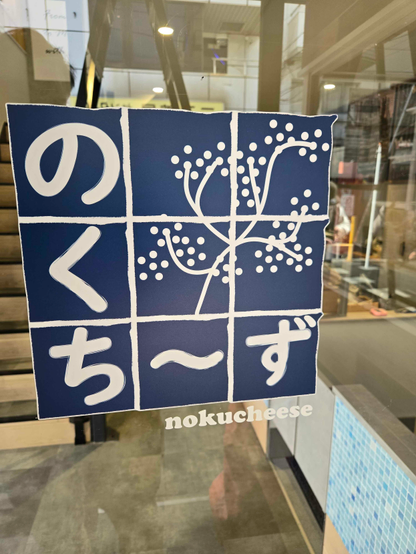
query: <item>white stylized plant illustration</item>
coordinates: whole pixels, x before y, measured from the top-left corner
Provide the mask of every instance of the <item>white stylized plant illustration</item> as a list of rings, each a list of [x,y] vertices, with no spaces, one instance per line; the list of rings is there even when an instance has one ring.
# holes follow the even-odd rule
[[[285,261],[288,266],[293,266],[296,272],[301,272],[304,267],[301,262],[310,267],[314,261],[308,256],[313,252],[310,246],[303,247],[297,240],[302,224],[327,217],[313,215],[321,207],[314,201],[311,206],[304,204],[285,216],[263,216],[276,159],[291,148],[298,148],[300,157],[308,155],[310,163],[316,163],[318,145],[315,139],[322,137],[322,129],[315,129],[312,141],[308,132],[301,132],[298,139],[293,136],[294,126],[290,122],[285,124],[284,132],[278,132],[274,138],[268,134],[264,140],[266,145],[272,145],[275,139],[277,144],[272,151],[268,160],[263,155],[255,159],[257,144],[253,142],[249,144],[250,155],[246,159],[247,169],[243,164],[245,156],[241,150],[231,149],[231,155],[226,161],[220,155],[215,158],[210,150],[205,151],[203,156],[195,160],[185,159],[182,169],[176,169],[175,177],[183,182],[183,189],[187,202],[198,218],[196,222],[202,224],[224,243],[225,247],[218,255],[210,267],[194,270],[195,260],[193,256],[196,250],[190,243],[189,237],[172,234],[170,229],[166,227],[162,230],[163,238],[158,238],[157,243],[159,247],[167,246],[170,257],[176,266],[185,273],[196,276],[205,275],[205,280],[194,314],[199,314],[212,279],[220,275],[219,265],[224,264],[222,268],[225,273],[221,280],[225,284],[229,283],[229,271],[232,266],[237,276],[243,273],[242,267],[235,267],[235,263],[224,263],[226,258],[240,246],[249,243],[256,243],[265,249],[265,253],[260,249],[255,252],[255,257],[260,259],[255,271],[262,273],[266,267],[274,274],[279,269],[275,262]],[[240,216],[236,214],[235,221],[248,221],[248,225],[233,241],[213,225],[214,218],[207,217],[203,212],[201,206],[201,197],[214,171],[220,171],[222,177],[229,178],[231,190],[233,177],[240,193],[240,201],[236,195],[234,212],[243,200],[247,207],[255,211],[251,216]],[[272,234],[267,238],[252,234],[258,221],[269,222],[273,229],[279,229],[279,236]],[[148,253],[151,258],[149,268],[152,272],[159,268],[155,260],[158,256],[157,250]],[[261,188],[258,184],[260,172],[256,165],[267,166]],[[312,191],[307,188],[302,192],[306,203],[312,195]],[[183,149],[185,156],[190,156],[193,150],[191,145],[186,145]],[[220,142],[215,146],[220,153],[226,149],[225,142]],[[178,155],[172,155],[171,161],[176,167],[181,161]],[[300,203],[300,199],[292,196],[291,204],[294,209]],[[276,119],[271,119],[269,125],[272,130],[278,126]],[[324,152],[329,150],[329,144],[325,142],[319,145]],[[154,225],[149,231],[155,235],[159,234],[159,228]],[[154,273],[156,280],[163,280],[163,272]],[[178,232],[182,230],[182,223],[175,223],[174,228]],[[199,261],[204,261],[207,256],[202,251],[198,256]],[[170,265],[166,259],[160,263],[161,268],[166,268]],[[197,245],[202,246],[205,242],[204,237],[198,237]],[[149,275],[143,271],[138,277],[144,281]],[[142,255],[137,261],[142,265],[146,263],[146,258]],[[192,194],[190,183],[196,181],[196,190]],[[190,256],[185,263],[181,262],[186,252]],[[233,129],[231,125],[231,142],[233,143]],[[205,171],[200,179],[200,173]],[[313,213],[308,213],[311,207]]]

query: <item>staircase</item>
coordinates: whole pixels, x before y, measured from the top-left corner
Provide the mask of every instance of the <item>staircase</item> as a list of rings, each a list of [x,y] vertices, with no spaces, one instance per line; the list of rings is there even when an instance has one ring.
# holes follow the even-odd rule
[[[27,310],[21,261],[21,254],[17,218],[16,202],[11,165],[7,126],[3,125],[0,137],[0,450],[60,444],[74,444],[75,435],[74,426],[68,419],[45,420],[37,421],[36,400],[28,326]]]

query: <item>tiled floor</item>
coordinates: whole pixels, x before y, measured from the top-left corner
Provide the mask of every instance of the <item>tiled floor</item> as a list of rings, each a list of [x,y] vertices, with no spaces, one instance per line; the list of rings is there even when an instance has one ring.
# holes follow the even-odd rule
[[[132,412],[108,416],[108,425],[119,433],[119,440],[97,445],[53,447],[0,452],[0,554],[305,554],[308,550],[250,424],[231,425],[166,431],[163,427],[165,417],[199,412],[201,407],[136,413]],[[228,405],[210,406],[210,411],[228,410]]]

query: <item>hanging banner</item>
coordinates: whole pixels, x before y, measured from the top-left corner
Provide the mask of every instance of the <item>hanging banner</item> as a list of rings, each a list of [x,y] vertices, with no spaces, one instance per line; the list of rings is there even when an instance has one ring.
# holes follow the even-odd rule
[[[327,221],[329,168],[334,116],[311,117],[282,114],[228,112],[208,114],[171,110],[114,108],[93,110],[45,105],[7,105],[29,316],[29,323],[40,419],[137,409],[141,410],[227,401],[232,402],[311,394],[315,392],[318,324],[321,314],[324,231]]]

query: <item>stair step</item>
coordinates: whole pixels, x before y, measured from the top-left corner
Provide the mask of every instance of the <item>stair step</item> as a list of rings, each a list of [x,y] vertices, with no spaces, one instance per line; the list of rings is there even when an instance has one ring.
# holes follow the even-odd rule
[[[6,423],[0,424],[0,450],[8,450],[22,448],[29,448],[56,445],[71,444],[75,444],[75,434],[74,425],[69,422],[69,418],[62,419],[35,421],[27,421]]]
[[[26,330],[28,329],[26,297],[0,297],[0,331],[22,330]]]
[[[16,208],[16,197],[15,192],[14,185],[0,185],[0,208]]]
[[[10,334],[0,334],[0,374],[31,370],[32,366],[30,340],[29,333],[12,333]]]
[[[27,400],[23,401],[8,402],[0,403],[0,429],[2,424],[11,422],[24,421],[33,421],[37,420],[37,408],[35,400]]]
[[[36,400],[35,383],[33,374],[18,374],[12,375],[0,375],[0,403],[6,403],[20,401]]]
[[[11,159],[10,152],[9,144],[0,144],[0,161],[3,162],[10,162]]]
[[[18,234],[18,230],[17,211],[16,209],[0,209],[0,234]]]
[[[25,293],[23,273],[23,269],[21,264],[10,264],[6,265],[0,265],[0,295],[22,295]]]
[[[21,263],[21,251],[20,240],[18,235],[3,235],[0,239],[0,263]]]
[[[0,183],[13,183],[13,175],[11,163],[7,162],[0,162]]]

